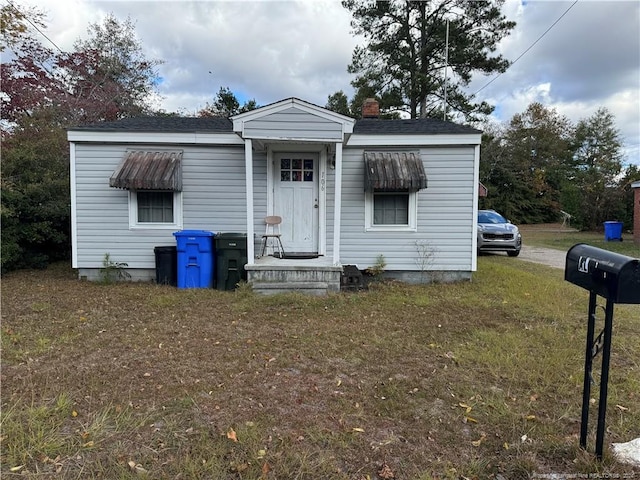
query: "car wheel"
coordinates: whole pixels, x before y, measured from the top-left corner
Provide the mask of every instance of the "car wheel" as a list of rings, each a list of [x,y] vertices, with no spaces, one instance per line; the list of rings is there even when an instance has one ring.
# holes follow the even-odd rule
[[[507,253],[509,257],[517,257],[520,253],[520,249],[513,251],[508,251]]]

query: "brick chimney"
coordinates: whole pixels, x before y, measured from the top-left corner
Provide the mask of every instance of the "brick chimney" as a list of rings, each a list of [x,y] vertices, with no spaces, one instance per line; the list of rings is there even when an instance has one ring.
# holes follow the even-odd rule
[[[378,101],[374,98],[367,98],[364,102],[362,108],[362,118],[379,118],[380,113]]]

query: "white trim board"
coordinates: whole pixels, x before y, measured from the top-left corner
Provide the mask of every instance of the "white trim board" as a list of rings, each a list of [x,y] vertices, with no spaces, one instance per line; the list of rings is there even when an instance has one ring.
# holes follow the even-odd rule
[[[480,145],[481,141],[481,134],[453,134],[431,135],[427,134],[417,135],[394,135],[352,134],[348,141],[346,147],[363,146],[388,146],[398,147],[407,146],[436,146],[468,145],[473,146]]]
[[[178,144],[224,145],[244,145],[244,140],[234,133],[192,133],[158,132],[108,132],[86,131],[69,131],[67,135],[67,139],[72,142],[127,143]]]

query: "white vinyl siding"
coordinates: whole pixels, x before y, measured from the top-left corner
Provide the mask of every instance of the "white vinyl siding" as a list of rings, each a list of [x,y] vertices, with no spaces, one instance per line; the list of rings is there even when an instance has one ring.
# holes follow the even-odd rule
[[[244,152],[243,146],[183,146],[183,189],[181,196],[182,226],[174,228],[155,228],[139,225],[135,228],[130,227],[130,212],[129,191],[109,187],[109,178],[129,148],[144,150],[151,145],[109,144],[90,144],[76,143],[75,147],[76,197],[76,250],[73,255],[77,260],[76,268],[101,268],[105,253],[109,253],[113,261],[127,262],[130,268],[155,269],[154,246],[175,245],[175,238],[172,233],[181,229],[198,229],[216,232],[246,232],[246,206]],[[266,159],[256,154],[254,172],[256,216],[266,216]],[[255,223],[262,225],[261,219]]]
[[[342,139],[342,124],[301,110],[294,107],[275,113],[269,114],[253,120],[246,121],[243,134],[244,138],[303,139],[317,140],[322,139],[338,141]]]
[[[427,249],[434,255],[428,270],[453,271],[471,271],[473,254],[472,243],[475,233],[473,229],[474,185],[474,146],[428,146],[419,148],[428,179],[428,188],[416,192],[416,231],[398,230],[381,231],[374,228],[367,229],[367,205],[372,206],[372,201],[368,202],[364,186],[364,153],[365,148],[345,148],[344,155],[341,236],[341,263],[346,264],[355,264],[362,269],[375,265],[378,255],[384,255],[387,271],[420,271],[419,249]]]
[[[105,253],[109,253],[113,261],[128,263],[129,268],[153,270],[155,266],[154,246],[176,245],[173,232],[182,229],[201,229],[216,232],[246,232],[246,193],[244,145],[178,145],[183,152],[183,190],[174,200],[174,228],[153,228],[138,223],[133,229],[130,223],[131,204],[129,191],[109,187],[109,179],[128,149],[153,149],[152,143],[99,143],[73,143],[75,182],[73,186],[75,219],[74,269],[101,269]],[[373,211],[373,197],[368,201],[364,186],[364,152],[369,146],[350,147],[346,145],[343,153],[340,258],[341,264],[354,264],[363,269],[375,264],[378,256],[383,255],[389,271],[420,271],[418,249],[425,248],[433,253],[429,270],[470,272],[473,268],[474,210],[477,175],[474,169],[475,147],[471,145],[437,146],[412,146],[412,150],[419,150],[428,179],[428,187],[412,195],[416,208],[409,207],[409,225],[374,225],[373,212],[368,222],[367,204]],[[264,230],[264,218],[267,214],[267,153],[259,148],[253,151],[254,229],[258,239]],[[335,170],[328,167],[320,184],[326,194],[325,227],[326,256],[332,256],[335,195]],[[415,212],[415,220],[412,225],[411,212]],[[291,149],[296,142],[288,142]]]

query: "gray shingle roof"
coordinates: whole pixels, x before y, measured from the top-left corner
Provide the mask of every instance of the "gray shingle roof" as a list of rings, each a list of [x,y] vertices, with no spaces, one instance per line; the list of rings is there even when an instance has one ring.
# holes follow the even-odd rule
[[[429,118],[422,119],[396,119],[392,120],[384,119],[365,119],[357,120],[354,126],[354,134],[377,134],[381,135],[412,134],[476,134],[481,133],[481,131],[468,126],[461,125],[450,122]]]
[[[103,122],[71,128],[75,131],[105,131],[164,132],[194,132],[233,133],[233,124],[228,118],[220,117],[137,117],[108,122]],[[427,118],[428,119],[363,119],[357,120],[354,126],[354,134],[382,135],[423,134],[476,134],[482,131],[470,127],[440,120]]]
[[[222,117],[136,117],[134,118],[127,118],[115,121],[90,124],[72,128],[71,130],[78,131],[124,131],[147,132],[206,132],[229,133],[233,132],[233,124],[228,118]]]

